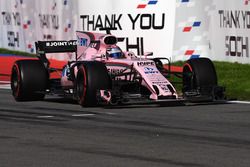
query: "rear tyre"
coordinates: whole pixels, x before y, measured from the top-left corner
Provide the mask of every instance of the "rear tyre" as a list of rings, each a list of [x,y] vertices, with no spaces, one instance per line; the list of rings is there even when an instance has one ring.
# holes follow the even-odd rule
[[[111,80],[106,67],[102,62],[92,61],[94,62],[85,62],[78,67],[77,78],[76,76],[75,87],[76,97],[78,101],[81,106],[96,106],[98,103],[98,95],[97,97],[98,90],[106,90],[111,88]]]
[[[43,64],[38,60],[18,60],[20,61],[16,61],[12,68],[11,79],[11,84],[12,94],[16,101],[26,101],[43,100],[45,96],[45,92],[48,84],[48,74]]]
[[[217,76],[214,65],[213,64],[211,60],[207,58],[199,58],[197,59],[191,59],[187,61],[183,68],[183,94],[187,96],[191,95],[192,97],[192,92],[194,96],[195,95],[198,91],[200,96],[206,95],[204,96],[210,96],[213,100],[213,92],[215,87],[217,87]]]

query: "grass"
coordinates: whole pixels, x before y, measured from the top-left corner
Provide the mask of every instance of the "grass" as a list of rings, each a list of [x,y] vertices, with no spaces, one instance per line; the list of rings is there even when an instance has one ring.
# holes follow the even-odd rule
[[[218,80],[219,85],[222,86],[226,87],[226,95],[228,99],[249,100],[250,100],[250,64],[229,63],[227,62],[216,62],[215,60],[214,64],[217,72]],[[23,55],[26,56],[33,57],[36,55],[32,54],[18,51],[13,51],[5,49],[0,49],[0,53],[7,54]],[[175,62],[174,65],[182,66],[185,62]],[[176,86],[178,90],[181,90],[181,85]],[[173,79],[177,82],[179,80]]]
[[[250,65],[248,64],[231,63],[223,62],[214,62],[215,67],[217,72],[218,80],[219,84],[226,87],[226,94],[228,98],[236,99],[241,100],[250,100],[250,76],[249,78],[250,72]]]
[[[35,54],[28,53],[26,52],[18,51],[10,50],[2,48],[0,48],[0,54],[9,54],[18,55],[31,57],[35,57]]]

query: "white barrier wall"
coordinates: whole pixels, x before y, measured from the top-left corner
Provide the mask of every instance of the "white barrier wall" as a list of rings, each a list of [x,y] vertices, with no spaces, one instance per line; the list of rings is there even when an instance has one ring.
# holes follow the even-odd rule
[[[249,31],[250,27],[250,0],[177,0],[176,11],[176,21],[175,30],[173,60],[185,60],[194,57],[208,57],[213,60],[244,63],[250,63],[249,50],[249,44],[250,35]]]
[[[35,50],[34,42],[38,40],[53,40],[68,39],[72,39],[77,26],[78,18],[77,10],[78,8],[76,1],[60,0],[45,0],[41,1],[27,0],[0,0],[0,15],[1,13],[0,22],[0,40],[1,38],[0,46],[5,48],[30,52],[34,52]]]
[[[174,61],[181,60],[186,60],[191,58],[204,57],[210,57],[209,40],[209,22],[208,22],[210,14],[211,6],[211,0],[179,0],[176,4],[176,16],[175,33],[173,53],[173,57]]]
[[[216,9],[212,13],[210,20],[211,23],[209,28],[210,32],[211,47],[212,54],[211,58],[222,61],[227,61],[243,63],[250,63],[250,59],[249,55],[250,51],[249,49],[250,43],[250,0],[227,0],[225,4],[220,0],[213,0],[213,3]]]
[[[104,26],[116,28],[112,33],[124,39],[120,44],[123,49],[133,51],[139,55],[149,51],[153,51],[155,57],[165,57],[170,58],[175,61],[198,57],[208,57],[214,60],[226,61],[244,63],[250,63],[249,53],[250,5],[250,0],[145,0],[131,0],[127,1],[123,0],[45,0],[41,1],[27,0],[0,0],[0,47],[16,50],[31,52],[35,52],[34,42],[38,40],[62,40],[76,39],[75,30],[86,31],[98,31],[100,27]]]
[[[38,40],[47,40],[76,39],[75,32],[76,30],[85,31],[99,31],[99,27],[106,26],[118,29],[111,33],[123,38],[123,42],[120,43],[123,49],[130,50],[140,55],[148,51],[154,52],[156,57],[171,57],[172,53],[174,32],[175,12],[175,0],[171,0],[165,1],[161,0],[137,0],[128,2],[123,0],[76,0],[72,1],[66,0],[45,0],[41,1],[27,0],[2,0],[0,3],[1,17],[0,24],[1,32],[1,40],[0,47],[31,52],[34,52],[34,42]]]

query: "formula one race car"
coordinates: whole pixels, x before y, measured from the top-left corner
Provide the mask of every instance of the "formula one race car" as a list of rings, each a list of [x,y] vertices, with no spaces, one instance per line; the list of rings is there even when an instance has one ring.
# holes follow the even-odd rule
[[[118,45],[119,39],[108,32],[105,34],[100,33],[82,32],[77,31],[77,40],[67,41],[40,41],[36,42],[36,47],[38,60],[19,60],[13,65],[11,77],[11,87],[14,98],[18,101],[43,100],[46,94],[55,94],[66,97],[69,96],[78,101],[81,106],[95,106],[102,103],[109,104],[121,104],[139,101],[163,102],[183,100],[194,101],[211,101],[224,98],[224,88],[217,85],[217,75],[213,64],[208,58],[191,59],[187,61],[183,67],[183,71],[178,73],[171,70],[170,63],[167,58],[149,58],[153,53],[147,53],[141,56],[137,56],[132,52],[123,52]],[[75,53],[75,60],[67,62],[63,69],[50,68],[50,63],[45,55],[48,53],[59,53],[61,52],[71,52]],[[175,88],[168,78],[172,73],[182,78],[183,84],[181,96],[178,94]],[[60,71],[62,77],[51,79],[50,74],[56,71]],[[167,68],[163,64],[163,59],[169,62]]]

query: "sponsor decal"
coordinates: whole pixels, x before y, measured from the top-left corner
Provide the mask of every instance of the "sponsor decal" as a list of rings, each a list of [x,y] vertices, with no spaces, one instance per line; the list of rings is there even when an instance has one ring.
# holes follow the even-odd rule
[[[181,3],[186,3],[190,2],[190,0],[181,0]]]
[[[168,89],[168,84],[170,86],[167,82],[161,81],[156,81],[158,82],[155,81],[153,82],[152,83],[159,86],[162,90],[166,92],[170,92],[169,87]]]
[[[146,67],[145,66],[144,71],[154,71],[155,69],[154,68]]]
[[[147,74],[155,74],[159,73],[158,70],[154,69],[156,68],[145,67],[144,69],[144,73]]]
[[[153,62],[148,62],[150,61],[146,62],[148,61],[144,62],[143,61],[141,62],[137,62],[137,65],[140,66],[155,66],[155,63]]]
[[[46,42],[46,47],[50,47],[65,46],[72,46],[77,45],[77,42],[75,41],[52,41],[50,42]]]
[[[108,68],[108,73],[113,75],[117,75],[122,73],[127,69],[120,69]]]
[[[165,84],[165,85],[169,82],[163,81],[156,81],[158,82],[155,81],[151,83],[159,85],[157,84]]]
[[[86,46],[87,48],[88,44],[88,39],[84,38],[79,38],[78,36],[78,44],[81,46]]]
[[[168,89],[167,84],[158,84],[160,88],[166,92],[170,92],[169,87]]]

